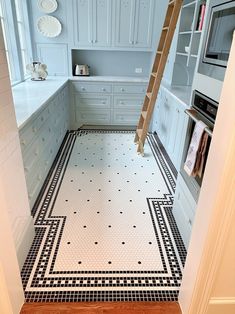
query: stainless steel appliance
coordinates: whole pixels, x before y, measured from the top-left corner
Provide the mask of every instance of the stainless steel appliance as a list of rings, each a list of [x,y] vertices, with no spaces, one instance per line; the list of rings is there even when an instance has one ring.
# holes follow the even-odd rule
[[[209,3],[207,18],[207,21],[205,27],[205,32],[202,45],[202,50],[199,65],[198,72],[216,79],[223,81],[231,46],[232,43],[233,33],[235,29],[235,0],[231,1],[212,0]]]
[[[80,65],[76,64],[74,70],[74,75],[77,76],[89,76],[89,66],[87,65]]]
[[[218,103],[206,96],[195,90],[193,93],[193,97],[192,106],[190,109],[186,109],[185,112],[189,117],[188,125],[182,159],[180,172],[186,183],[195,200],[197,201],[199,195],[201,184],[202,184],[203,176],[200,179],[198,176],[194,177],[190,176],[185,172],[184,168],[184,164],[186,159],[189,146],[194,128],[196,122],[200,120],[204,122],[207,126],[205,130],[209,135],[209,139],[208,139],[207,143],[203,173],[205,168],[206,162],[207,157],[209,150],[212,134],[217,112]]]

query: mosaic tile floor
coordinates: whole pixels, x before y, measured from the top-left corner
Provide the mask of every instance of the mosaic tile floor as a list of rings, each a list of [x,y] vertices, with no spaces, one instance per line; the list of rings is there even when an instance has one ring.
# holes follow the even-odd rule
[[[186,252],[171,212],[174,192],[176,171],[161,146],[156,135],[150,135],[145,146],[145,157],[138,156],[133,141],[135,132],[127,131],[118,131],[78,130],[67,134],[58,156],[47,179],[39,199],[34,207],[36,235],[32,246],[22,270],[22,278],[27,302],[96,301],[172,301],[177,299]]]

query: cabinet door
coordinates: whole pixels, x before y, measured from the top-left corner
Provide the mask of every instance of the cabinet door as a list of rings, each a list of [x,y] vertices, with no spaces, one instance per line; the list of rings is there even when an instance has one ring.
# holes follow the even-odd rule
[[[75,45],[84,46],[92,46],[92,39],[93,41],[92,34],[92,8],[93,0],[73,0],[74,20],[74,37]]]
[[[111,0],[93,0],[93,23],[92,42],[93,46],[99,47],[106,46],[110,46],[111,44]]]
[[[136,1],[132,0],[116,0],[116,20],[115,41],[115,45],[121,47],[133,47],[134,43],[134,31],[135,13]]]
[[[168,93],[164,90],[162,93],[162,100],[161,105],[159,109],[160,113],[159,133],[159,137],[166,150],[168,151],[168,144],[169,142],[172,124],[172,117],[173,109],[171,101],[171,98]]]
[[[140,1],[136,1],[135,21],[134,42],[134,46],[136,47],[145,48],[150,48],[152,43],[152,32],[153,24],[154,4],[154,0],[138,0]]]

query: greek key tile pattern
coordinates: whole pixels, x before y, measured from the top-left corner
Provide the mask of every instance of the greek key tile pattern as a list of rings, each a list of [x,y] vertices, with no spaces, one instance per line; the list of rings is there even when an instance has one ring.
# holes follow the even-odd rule
[[[161,148],[158,138],[154,135],[149,135],[145,148],[145,157],[137,156],[134,143],[134,132],[124,131],[78,130],[69,132],[65,139],[34,208],[34,214],[36,235],[22,271],[22,278],[27,302],[67,302],[90,301],[173,301],[177,300],[186,255],[186,251],[171,212],[174,192],[176,171]]]

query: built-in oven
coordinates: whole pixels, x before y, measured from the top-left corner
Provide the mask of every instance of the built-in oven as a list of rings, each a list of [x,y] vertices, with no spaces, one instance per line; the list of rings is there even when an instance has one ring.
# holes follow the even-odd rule
[[[231,1],[213,0],[207,2],[208,6],[207,10],[208,12],[205,27],[205,32],[204,34],[198,72],[216,79],[223,81],[231,46],[232,43],[233,33],[235,29],[235,0]]]
[[[200,189],[202,183],[204,171],[210,146],[212,134],[217,112],[218,104],[217,102],[202,94],[196,90],[193,93],[192,102],[192,106],[190,109],[186,109],[185,112],[189,117],[185,143],[184,146],[183,155],[182,159],[180,172],[190,191],[196,202],[198,200]],[[197,121],[203,121],[206,125],[204,132],[208,132],[208,138],[205,151],[205,157],[201,176],[191,176],[184,170],[184,166],[187,156],[189,147],[193,133],[195,125]]]

